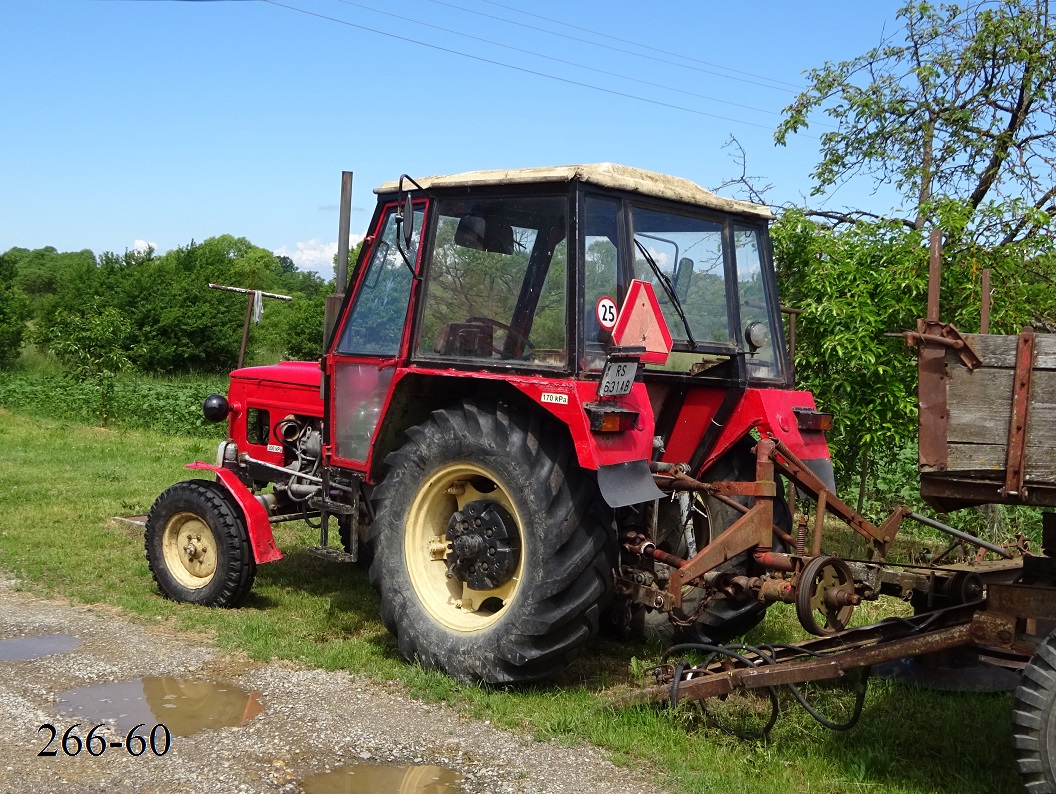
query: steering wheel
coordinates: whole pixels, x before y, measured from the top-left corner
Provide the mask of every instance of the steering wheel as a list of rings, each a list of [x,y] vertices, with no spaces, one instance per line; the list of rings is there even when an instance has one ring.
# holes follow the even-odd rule
[[[480,316],[473,316],[466,319],[466,323],[482,323],[502,330],[506,332],[508,341],[511,337],[517,341],[522,351],[522,355],[529,355],[535,346],[523,333],[514,330],[508,325],[488,317]],[[493,351],[502,358],[511,358],[514,356],[507,356],[502,348],[493,346]]]

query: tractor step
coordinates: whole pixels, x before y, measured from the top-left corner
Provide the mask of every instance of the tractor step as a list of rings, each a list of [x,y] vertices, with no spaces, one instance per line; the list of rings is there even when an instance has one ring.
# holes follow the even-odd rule
[[[319,497],[311,497],[309,500],[309,506],[315,510],[324,511],[324,510],[332,515],[355,515],[358,511],[358,503],[349,504]]]
[[[349,563],[356,562],[357,556],[333,547],[327,546],[311,546],[306,549],[312,555],[332,562],[343,563]]]

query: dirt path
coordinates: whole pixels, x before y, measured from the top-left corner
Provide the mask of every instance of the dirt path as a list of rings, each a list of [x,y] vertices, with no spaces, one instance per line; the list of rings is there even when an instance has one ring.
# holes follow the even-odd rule
[[[449,708],[416,702],[394,683],[388,687],[343,673],[255,663],[222,654],[207,641],[146,629],[128,621],[112,608],[40,600],[14,590],[11,582],[0,579],[0,792],[114,792],[213,794],[220,792],[422,792],[489,794],[501,792],[636,792],[660,794],[660,790],[608,762],[598,749],[534,742],[461,717]],[[147,721],[142,736],[156,723],[171,724],[173,733],[189,732],[202,716],[226,717],[235,727],[214,727],[172,737],[170,750],[159,757],[148,748],[137,757],[109,742],[124,742],[130,723]],[[312,776],[355,764],[409,766],[421,778],[421,765],[435,765],[457,773],[456,783],[423,789],[397,771],[360,768],[359,777],[346,774],[329,789]],[[106,733],[107,747],[96,739],[94,757],[84,749],[70,757],[62,749],[62,734],[77,721],[80,740],[106,717],[115,728]],[[36,659],[2,659],[37,651],[48,641],[77,647]],[[51,736],[44,724],[55,725],[54,757],[38,756]],[[363,782],[368,771],[389,775],[369,788]],[[204,681],[219,682],[227,692],[212,691]],[[122,702],[130,687],[141,700]],[[86,687],[130,681],[122,687]],[[68,634],[68,639],[29,639]],[[158,747],[163,750],[163,733],[157,733]],[[68,711],[80,702],[81,712]]]

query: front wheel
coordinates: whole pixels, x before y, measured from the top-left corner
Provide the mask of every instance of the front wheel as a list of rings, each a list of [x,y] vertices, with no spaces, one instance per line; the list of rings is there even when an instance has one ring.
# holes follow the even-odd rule
[[[396,637],[401,655],[464,681],[511,683],[545,678],[568,663],[597,631],[599,611],[610,599],[615,536],[599,508],[594,480],[579,470],[568,443],[533,412],[516,413],[504,405],[467,403],[455,408],[435,412],[425,423],[408,431],[405,445],[386,459],[391,468],[376,493],[377,511],[371,534],[375,555],[370,571],[371,582],[380,593],[382,621]]]
[[[220,484],[204,480],[189,480],[170,487],[157,498],[147,517],[145,537],[145,552],[154,579],[163,594],[173,600],[217,607],[232,607],[238,605],[250,591],[255,577],[255,564],[243,515]]]

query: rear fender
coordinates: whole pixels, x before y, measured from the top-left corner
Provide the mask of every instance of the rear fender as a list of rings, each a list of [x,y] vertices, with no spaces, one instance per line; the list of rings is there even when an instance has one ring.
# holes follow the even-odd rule
[[[600,401],[597,395],[598,383],[591,381],[572,381],[564,382],[545,379],[511,378],[508,382],[568,427],[579,464],[583,469],[596,470],[605,466],[625,464],[629,461],[647,461],[652,457],[655,420],[645,385],[640,382],[634,383],[629,394],[605,402],[610,405],[638,413],[638,426],[632,430],[608,433],[592,431],[585,405]]]
[[[614,432],[592,431],[586,408],[588,404],[598,404],[598,383],[590,381],[573,381],[569,384],[524,379],[511,381],[513,385],[568,427],[579,465],[584,469],[596,471],[599,489],[603,498],[610,507],[616,508],[663,498],[664,494],[656,486],[649,467],[655,431],[655,420],[644,382],[635,382],[629,394],[605,401],[607,406],[636,413],[638,417],[637,425],[632,429]]]
[[[828,484],[832,485],[832,472],[831,459],[824,431],[801,429],[794,408],[816,410],[814,399],[811,392],[776,389],[751,389],[746,390],[744,396],[717,438],[702,467],[703,472],[731,449],[740,440],[755,428],[761,434],[781,441]]]
[[[241,509],[245,517],[249,538],[256,563],[260,564],[280,560],[283,556],[276,546],[268,513],[252,493],[242,482],[234,472],[214,465],[196,461],[186,465],[186,468],[211,471],[215,473],[219,482],[227,491]]]

